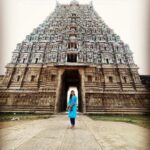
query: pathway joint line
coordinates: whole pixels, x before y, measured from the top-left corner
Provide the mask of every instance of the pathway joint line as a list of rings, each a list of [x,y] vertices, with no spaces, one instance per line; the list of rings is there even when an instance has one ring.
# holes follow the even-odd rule
[[[83,122],[87,127],[92,134],[92,135],[96,141],[99,146],[101,150],[103,150],[103,148],[99,142],[98,141],[95,134],[91,128],[86,124],[83,118],[82,117]]]

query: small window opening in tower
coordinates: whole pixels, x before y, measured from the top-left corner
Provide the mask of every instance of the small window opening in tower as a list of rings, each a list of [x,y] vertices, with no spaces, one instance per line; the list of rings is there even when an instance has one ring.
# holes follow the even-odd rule
[[[74,43],[71,43],[71,47],[69,48],[74,48]]]
[[[21,81],[20,80],[20,74],[17,78],[17,82]]]
[[[109,59],[106,59],[106,63],[109,64]]]
[[[120,58],[119,62],[120,60],[120,64],[122,64],[122,60]]]
[[[74,48],[77,49],[77,44],[75,42]]]
[[[74,48],[77,49],[77,43],[69,42],[68,45],[69,50],[70,48]]]
[[[23,58],[23,63],[25,63],[25,58]]]
[[[38,58],[36,58],[35,62],[37,65],[38,61]]]
[[[35,80],[35,75],[32,75],[31,78],[31,82],[34,82]]]
[[[109,82],[112,83],[113,83],[113,77],[111,76],[109,76]]]
[[[87,75],[89,76],[87,77],[89,82],[92,82],[92,76],[91,75]]]
[[[77,54],[67,54],[67,62],[77,62]]]
[[[124,83],[127,83],[127,78],[125,77],[123,77],[124,81]]]
[[[76,17],[76,14],[74,13],[72,13],[72,17]]]
[[[77,28],[73,26],[69,28],[71,29],[69,30],[75,30],[75,32]]]
[[[119,51],[119,47],[117,45],[117,51]]]
[[[51,75],[51,81],[55,81],[56,79],[56,75]]]
[[[97,75],[95,78],[96,82],[98,79]]]

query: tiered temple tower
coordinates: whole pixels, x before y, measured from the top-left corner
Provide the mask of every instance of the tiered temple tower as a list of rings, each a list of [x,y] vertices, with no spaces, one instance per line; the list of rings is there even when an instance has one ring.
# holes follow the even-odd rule
[[[0,103],[1,111],[14,111],[51,113],[65,111],[66,107],[68,87],[73,86],[78,88],[79,110],[84,113],[94,112],[105,113],[127,113],[148,112],[150,109],[150,94],[142,84],[138,72],[138,66],[134,63],[132,53],[128,45],[124,43],[114,31],[105,24],[101,17],[98,16],[93,7],[92,3],[85,5],[80,5],[77,1],[73,1],[69,4],[60,4],[58,3],[53,13],[47,17],[45,21],[36,28],[35,28],[31,34],[26,36],[25,40],[18,44],[13,53],[12,60],[6,67],[7,70],[5,76],[1,79],[0,90]]]

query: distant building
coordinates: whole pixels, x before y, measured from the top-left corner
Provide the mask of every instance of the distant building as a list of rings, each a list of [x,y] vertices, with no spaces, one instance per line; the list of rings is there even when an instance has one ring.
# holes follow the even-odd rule
[[[112,29],[107,26],[94,10],[92,3],[85,5],[81,5],[76,1],[72,1],[69,5],[57,3],[55,10],[45,21],[32,31],[31,35],[27,35],[25,40],[21,43],[19,43],[13,53],[12,60],[6,67],[7,70],[5,75],[1,81],[0,90],[0,103],[1,111],[12,111],[48,113],[61,112],[66,110],[67,100],[67,92],[70,86],[78,88],[78,95],[79,111],[86,113],[130,113],[149,112],[150,108],[150,93],[142,83],[138,72],[138,68],[133,59],[132,53],[128,45],[123,42],[118,35],[114,33]]]

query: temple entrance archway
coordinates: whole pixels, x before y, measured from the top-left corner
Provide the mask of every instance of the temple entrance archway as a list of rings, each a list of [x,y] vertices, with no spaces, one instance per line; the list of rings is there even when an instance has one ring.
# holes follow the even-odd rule
[[[84,110],[82,108],[83,104],[82,106],[82,101],[81,84],[81,77],[78,70],[64,70],[63,74],[62,74],[60,79],[61,79],[59,91],[59,96],[57,106],[57,110],[58,112],[62,112],[66,111],[67,106],[68,90],[72,87],[76,88],[77,92],[76,91],[77,95],[76,95],[78,99],[78,111],[81,112]]]

